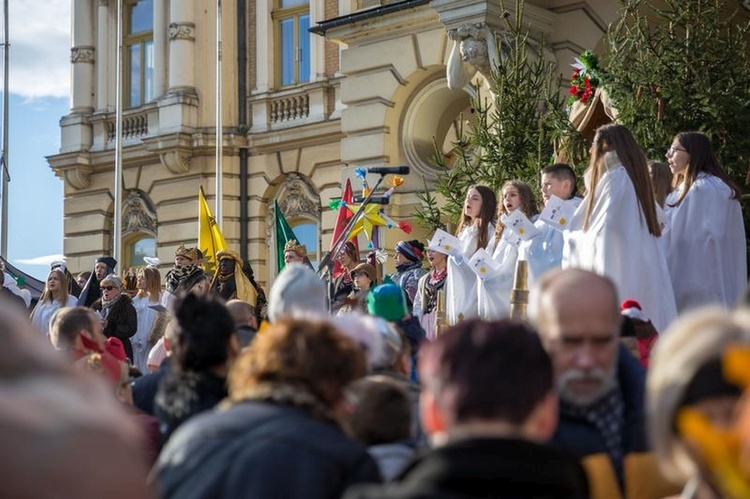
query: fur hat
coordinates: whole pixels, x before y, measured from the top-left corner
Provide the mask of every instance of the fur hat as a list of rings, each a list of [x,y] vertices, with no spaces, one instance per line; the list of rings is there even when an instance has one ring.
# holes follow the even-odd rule
[[[369,292],[367,298],[367,307],[369,313],[383,318],[391,322],[397,321],[405,317],[408,313],[405,296],[402,288],[395,284],[391,283],[386,283],[376,287]]]
[[[175,251],[175,256],[181,256],[189,259],[194,262],[197,260],[198,256],[197,252],[195,248],[188,248],[181,244]]]
[[[300,263],[290,263],[283,268],[276,278],[271,288],[268,298],[268,318],[272,322],[286,316],[304,317],[309,316],[321,316],[327,314],[326,293],[325,286],[314,271],[309,267]]]

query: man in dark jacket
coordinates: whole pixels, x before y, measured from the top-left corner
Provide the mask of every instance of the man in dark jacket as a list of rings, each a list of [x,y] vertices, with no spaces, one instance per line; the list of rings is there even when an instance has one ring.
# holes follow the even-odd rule
[[[591,482],[598,485],[592,492],[592,498],[659,498],[679,492],[660,475],[653,456],[648,448],[644,428],[644,394],[645,374],[638,361],[619,344],[619,332],[622,318],[620,314],[616,288],[608,278],[580,269],[552,270],[539,280],[533,292],[532,317],[553,360],[560,398],[560,424],[553,438],[554,443],[576,455],[585,467]]]
[[[383,487],[365,486],[354,488],[347,494],[346,499],[400,498],[588,498],[588,489],[584,471],[571,455],[543,444],[553,434],[557,421],[557,398],[554,392],[552,363],[535,332],[522,324],[509,321],[487,322],[467,319],[450,329],[433,343],[423,346],[420,369],[422,383],[421,412],[424,426],[437,445],[436,449],[416,461],[404,472],[400,481]]]

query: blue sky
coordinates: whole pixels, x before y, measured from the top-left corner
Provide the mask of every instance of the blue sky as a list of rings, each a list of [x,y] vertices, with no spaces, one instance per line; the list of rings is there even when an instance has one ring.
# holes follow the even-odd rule
[[[61,254],[63,249],[63,182],[54,175],[44,156],[58,153],[60,145],[59,119],[69,110],[70,62],[70,0],[9,0],[10,44],[10,85],[9,166],[11,178],[9,189],[9,237],[8,258],[10,262],[37,278],[44,279],[49,269],[49,262]],[[2,13],[0,1],[0,18]]]

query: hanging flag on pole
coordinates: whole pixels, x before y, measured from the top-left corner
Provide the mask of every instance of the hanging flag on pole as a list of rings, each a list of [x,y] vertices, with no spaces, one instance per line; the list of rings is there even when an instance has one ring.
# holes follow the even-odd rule
[[[278,204],[277,200],[274,200],[274,215],[276,240],[277,270],[279,272],[285,267],[284,256],[286,243],[290,240],[295,240],[299,242],[285,217]]]
[[[334,227],[334,230],[332,235],[330,251],[335,251],[332,246],[346,226],[350,218],[354,215],[347,207],[347,205],[353,205],[353,193],[350,179],[347,179],[342,194],[341,202],[338,206],[338,212]],[[338,276],[343,270],[339,261],[335,258],[334,254],[334,269],[333,273],[334,277]],[[354,244],[357,249],[357,253],[359,253],[357,238],[354,237],[349,240]]]
[[[205,271],[213,275],[216,268],[216,253],[220,251],[229,248],[222,234],[221,230],[211,212],[203,191],[202,186],[199,189],[199,234],[198,245],[204,256],[204,262],[203,266]]]

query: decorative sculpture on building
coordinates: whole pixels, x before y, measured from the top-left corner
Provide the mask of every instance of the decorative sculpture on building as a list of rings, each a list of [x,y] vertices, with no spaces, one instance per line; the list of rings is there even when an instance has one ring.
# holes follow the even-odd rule
[[[447,64],[447,77],[448,87],[453,90],[462,89],[476,99],[477,93],[470,83],[478,71],[491,88],[491,72],[499,70],[500,60],[495,36],[489,28],[483,23],[475,24],[465,24],[459,27],[447,30],[448,36],[454,43]]]
[[[123,234],[143,232],[156,235],[157,227],[156,215],[142,195],[140,191],[134,189],[129,191],[128,196],[124,204],[123,217]]]

